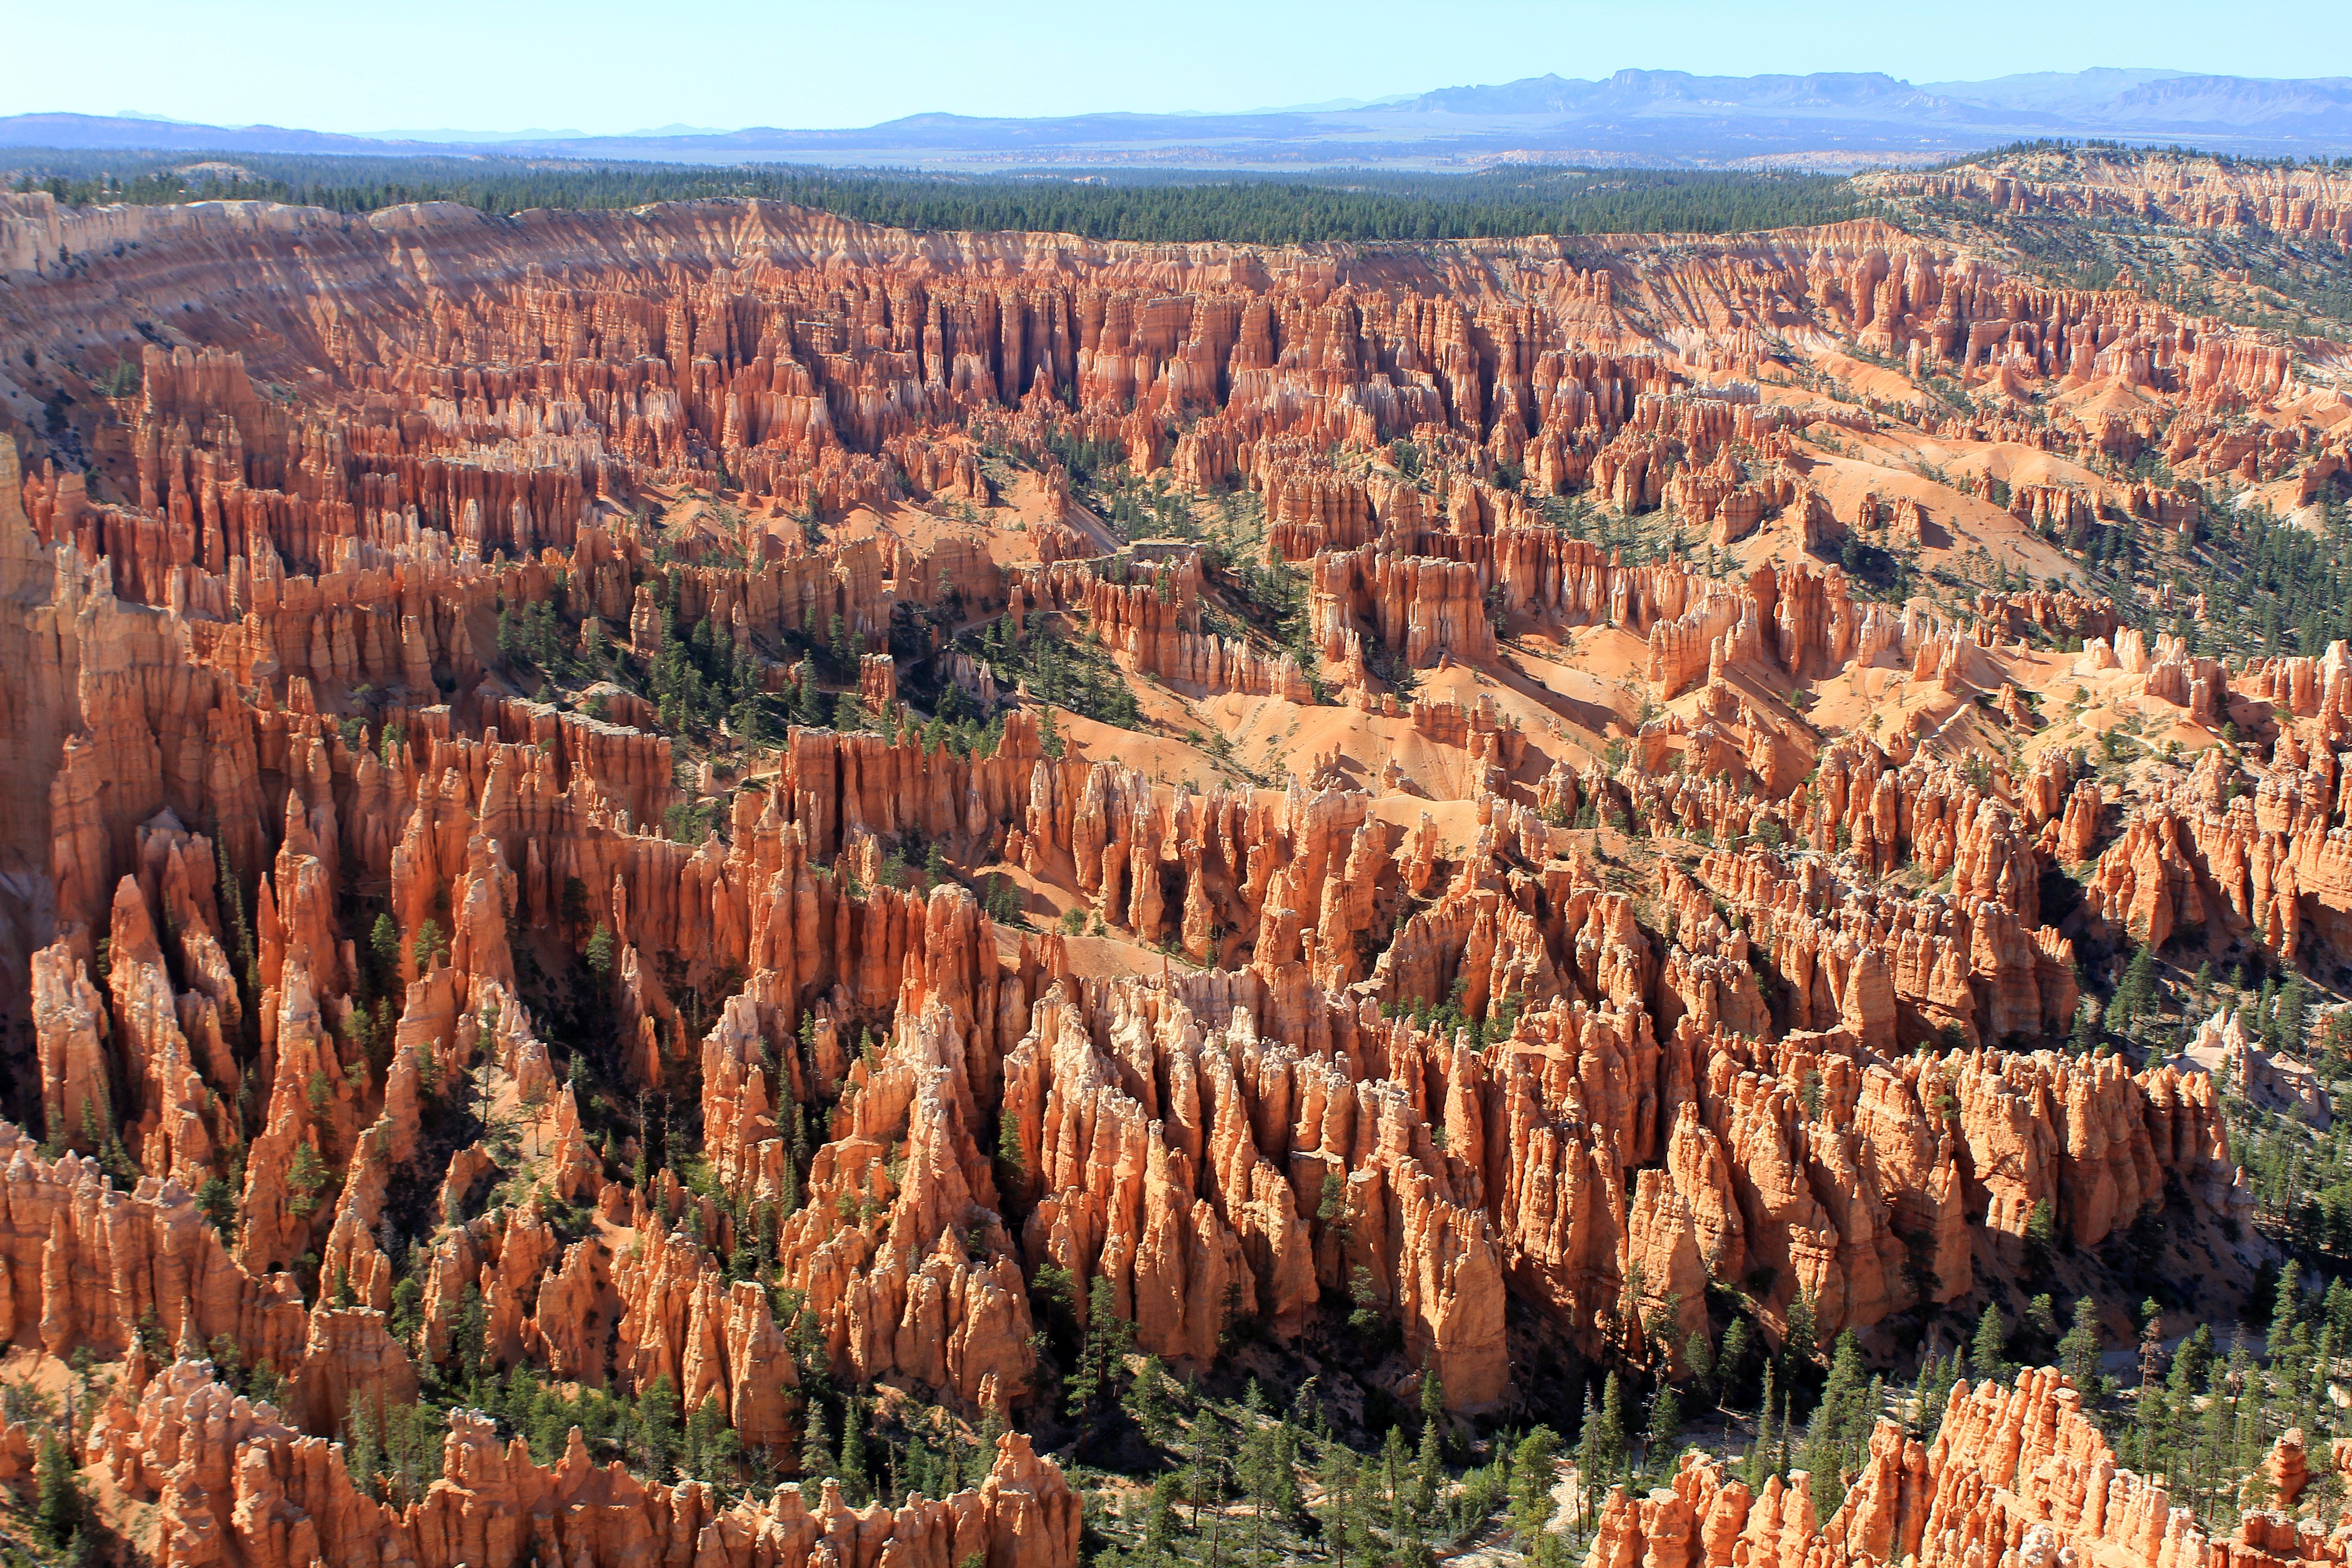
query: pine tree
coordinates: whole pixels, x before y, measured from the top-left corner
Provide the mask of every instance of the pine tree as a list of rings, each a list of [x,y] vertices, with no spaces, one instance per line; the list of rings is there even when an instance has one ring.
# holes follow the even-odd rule
[[[370,931],[369,951],[374,965],[376,984],[382,988],[389,988],[396,980],[399,954],[399,938],[397,927],[389,912],[378,914]]]
[[[1218,1553],[1226,1482],[1226,1465],[1230,1455],[1223,1422],[1204,1408],[1198,1413],[1193,1427],[1192,1479],[1190,1490],[1193,1504],[1192,1531],[1199,1532],[1203,1507],[1211,1511],[1212,1524],[1210,1552],[1213,1562]],[[1401,1436],[1393,1426],[1391,1435],[1401,1454]]]
[[[236,1194],[224,1177],[215,1174],[208,1177],[200,1189],[197,1200],[200,1212],[215,1229],[225,1243],[234,1245],[237,1236],[237,1205]]]
[[[1605,1379],[1601,1404],[1594,1431],[1589,1476],[1613,1479],[1621,1474],[1628,1447],[1622,1392],[1618,1374],[1612,1371]]]
[[[1442,1381],[1433,1367],[1424,1369],[1421,1383],[1419,1403],[1423,1433],[1433,1427],[1439,1431],[1441,1445],[1451,1436],[1451,1422],[1446,1411]]]
[[[2100,1332],[2095,1303],[2086,1296],[2076,1300],[2069,1331],[2058,1344],[2059,1363],[2075,1386],[2088,1397],[2096,1394],[2100,1384]]]
[[[1695,1385],[1703,1392],[1710,1386],[1715,1368],[1714,1352],[1706,1330],[1702,1328],[1692,1331],[1684,1348],[1684,1358],[1691,1372]]]
[[[1777,1365],[1768,1361],[1764,1370],[1762,1391],[1757,1424],[1757,1435],[1748,1453],[1747,1480],[1752,1492],[1759,1492],[1775,1468],[1773,1459],[1775,1411],[1779,1399]]]
[[[2028,1275],[2038,1277],[2047,1272],[2056,1241],[2055,1213],[2050,1200],[2046,1197],[2036,1201],[2030,1212],[2022,1238],[2024,1265]]]
[[[1534,1553],[1558,1508],[1552,1493],[1555,1457],[1559,1447],[1559,1437],[1549,1426],[1538,1426],[1520,1441],[1512,1456],[1509,1514],[1512,1530],[1523,1552]]]
[[[1817,1506],[1833,1511],[1843,1499],[1844,1484],[1858,1468],[1862,1452],[1875,1420],[1879,1399],[1874,1399],[1869,1391],[1878,1386],[1867,1377],[1858,1343],[1850,1329],[1838,1338],[1823,1393],[1809,1424],[1803,1451],[1804,1466],[1814,1477]]]
[[[731,1471],[734,1461],[741,1452],[740,1438],[728,1421],[717,1394],[714,1390],[688,1419],[685,1430],[682,1468],[690,1476],[705,1479],[723,1477]]]
[[[412,948],[412,956],[418,971],[429,971],[435,967],[437,960],[446,953],[448,944],[437,920],[428,917],[420,925]]]
[[[2144,1322],[2139,1342],[2140,1382],[2135,1413],[2143,1451],[2143,1460],[2155,1428],[2155,1418],[2163,1391],[2157,1379],[2163,1363],[2161,1319],[2154,1310],[2144,1312]]]
[[[2274,1357],[2282,1355],[2292,1342],[2294,1329],[2299,1320],[2302,1302],[2302,1271],[2299,1261],[2290,1258],[2280,1274],[2273,1301],[2273,1310],[2267,1345],[2268,1352]]]
[[[2272,1050],[2300,1054],[2305,1038],[2308,1004],[2308,991],[2299,972],[2290,972],[2286,984],[2278,995],[2274,1023],[2270,1043]]]
[[[2156,976],[2154,957],[2147,943],[2141,942],[2137,946],[2123,980],[2117,987],[2111,1010],[2116,1027],[2127,1030],[2140,1016],[2153,1006],[2156,999]]]
[[[1811,1293],[1801,1291],[1789,1304],[1780,1357],[1784,1421],[1791,1421],[1811,1407],[1810,1396],[1817,1352],[1814,1304]]]
[[[1107,1274],[1097,1273],[1090,1283],[1088,1308],[1076,1373],[1071,1383],[1066,1410],[1073,1418],[1086,1417],[1100,1401],[1118,1399],[1117,1379],[1132,1336],[1132,1325],[1115,1313],[1113,1288]]]
[[[1752,1338],[1748,1318],[1735,1317],[1725,1331],[1715,1368],[1719,1405],[1730,1402],[1736,1394],[1745,1372],[1745,1365],[1751,1349]]]
[[[288,1209],[298,1217],[308,1217],[318,1206],[319,1195],[329,1177],[328,1169],[314,1145],[307,1142],[297,1144],[288,1174]]]
[[[1385,1436],[1379,1467],[1380,1485],[1382,1506],[1393,1511],[1400,1504],[1410,1479],[1411,1463],[1406,1452],[1402,1426],[1391,1425]]]
[[[801,673],[793,705],[794,719],[803,727],[824,728],[831,716],[824,710],[822,695],[817,689],[813,658],[803,658],[801,662]]]
[[[1970,1363],[1979,1379],[2005,1382],[2009,1370],[2005,1351],[2009,1331],[1997,1304],[1988,1301],[1973,1337],[1970,1349]]]
[[[852,642],[842,616],[835,614],[830,619],[829,654],[836,674],[846,679],[856,673],[857,650]]]
[[[1812,1363],[1817,1352],[1813,1300],[1811,1292],[1801,1292],[1790,1303],[1787,1315],[1787,1331],[1783,1340],[1782,1357],[1783,1362],[1801,1365]]]
[[[1016,1197],[1025,1183],[1026,1165],[1020,1117],[1016,1110],[1008,1108],[1002,1111],[996,1146],[996,1156],[1000,1168],[1000,1181]]]
[[[1674,1463],[1682,1419],[1680,1401],[1672,1385],[1662,1382],[1653,1400],[1650,1420],[1645,1436],[1645,1464],[1654,1469]]]
[[[1415,1519],[1425,1519],[1432,1513],[1445,1484],[1445,1468],[1443,1438],[1438,1422],[1424,1420],[1414,1464],[1411,1510]]]
[[[1160,1475],[1151,1486],[1146,1517],[1145,1548],[1154,1557],[1164,1556],[1171,1552],[1177,1528],[1175,1503],[1181,1491],[1177,1472],[1170,1471]],[[1331,1494],[1327,1480],[1327,1509],[1330,1504]],[[1327,1532],[1333,1528],[1327,1516]]]
[[[1923,1363],[1915,1390],[1918,1423],[1926,1438],[1931,1440],[1937,1431],[1948,1403],[1950,1392],[1958,1378],[1961,1367],[1956,1352],[1948,1360],[1930,1353]]]
[[[854,1396],[845,1401],[840,1452],[839,1477],[845,1495],[856,1505],[862,1506],[868,1499],[871,1490],[865,1450],[865,1409],[861,1401]]]
[[[61,1435],[53,1427],[44,1428],[38,1445],[35,1533],[53,1551],[63,1552],[82,1527],[87,1510],[72,1458]]]
[[[740,695],[730,716],[729,724],[731,731],[745,745],[755,749],[765,747],[769,742],[768,726],[761,705],[753,692],[747,688]]]
[[[1132,1385],[1128,1404],[1129,1412],[1148,1442],[1157,1447],[1166,1443],[1171,1420],[1164,1391],[1165,1367],[1157,1355],[1147,1357]]]
[[[1599,1477],[1598,1465],[1600,1422],[1590,1383],[1584,1385],[1579,1425],[1579,1444],[1576,1456],[1580,1503],[1579,1524],[1588,1521]]]
[[[666,1373],[655,1379],[639,1400],[637,1408],[639,1445],[649,1479],[667,1481],[679,1444],[678,1399],[672,1379]]]
[[[1301,1510],[1301,1497],[1297,1483],[1299,1430],[1288,1418],[1276,1420],[1271,1433],[1269,1505],[1280,1519],[1297,1518]]]

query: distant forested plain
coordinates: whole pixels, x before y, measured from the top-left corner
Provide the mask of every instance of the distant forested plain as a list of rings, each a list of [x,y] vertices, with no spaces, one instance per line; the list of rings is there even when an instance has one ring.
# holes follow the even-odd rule
[[[1464,174],[1321,171],[1297,174],[1180,172],[974,176],[762,164],[728,166],[495,157],[377,157],[0,148],[0,168],[11,190],[47,189],[64,203],[171,204],[229,198],[268,199],[358,214],[414,201],[452,201],[500,216],[533,208],[614,210],[661,202],[736,197],[793,203],[878,224],[915,229],[1026,230],[1144,242],[1224,241],[1263,244],[1433,239],[1609,233],[1714,234],[1829,223],[1856,216],[1860,205],[1846,179],[1831,175],[1723,171],[1522,168]]]

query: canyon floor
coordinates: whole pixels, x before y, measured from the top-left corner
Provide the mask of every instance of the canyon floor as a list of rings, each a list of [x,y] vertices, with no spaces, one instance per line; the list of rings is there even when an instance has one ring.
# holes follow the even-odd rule
[[[0,1491],[10,1560],[238,1568],[1052,1567],[1198,1559],[1784,1565],[2342,1563],[2352,1447],[2352,1188],[2332,1106],[2352,1068],[2351,471],[2352,178],[2325,167],[2049,148],[1855,180],[1871,216],[1769,232],[1246,246],[882,227],[758,200],[489,215],[443,202],[343,213],[250,201],[73,206],[34,190],[0,204]]]

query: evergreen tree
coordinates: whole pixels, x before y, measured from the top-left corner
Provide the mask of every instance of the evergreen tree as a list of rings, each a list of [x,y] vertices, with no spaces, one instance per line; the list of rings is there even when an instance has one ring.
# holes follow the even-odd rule
[[[396,982],[399,955],[399,938],[397,927],[388,911],[378,915],[372,927],[369,941],[369,952],[374,966],[374,980],[378,988],[388,988]]]
[[[1801,1291],[1790,1303],[1787,1315],[1787,1331],[1784,1336],[1781,1359],[1786,1363],[1801,1365],[1811,1363],[1817,1354],[1813,1298],[1811,1293]]]
[[[1706,1329],[1693,1330],[1684,1347],[1684,1358],[1691,1372],[1695,1385],[1703,1392],[1710,1386],[1715,1370],[1715,1356]]]
[[[854,1396],[845,1401],[840,1451],[839,1477],[845,1495],[859,1507],[868,1500],[871,1489],[866,1454],[865,1437],[866,1412],[863,1401]]]
[[[1676,1454],[1682,1415],[1679,1398],[1671,1384],[1662,1382],[1653,1400],[1650,1420],[1645,1436],[1645,1463],[1649,1468],[1671,1468]]]
[[[1174,1505],[1181,1493],[1181,1484],[1176,1471],[1160,1473],[1155,1480],[1150,1490],[1146,1517],[1145,1550],[1154,1557],[1162,1557],[1171,1552],[1178,1525]],[[1327,1479],[1327,1509],[1330,1506],[1331,1495]],[[1327,1531],[1332,1528],[1327,1520]]]
[[[674,1384],[666,1373],[653,1381],[638,1402],[638,1443],[649,1479],[667,1481],[679,1444],[678,1399]]]
[[[2152,1008],[2156,1000],[2156,975],[2154,956],[2144,941],[2137,946],[2123,980],[2117,986],[2111,1010],[2117,1029],[2128,1029],[2144,1014]]]
[[[1578,1430],[1579,1441],[1576,1456],[1576,1466],[1580,1503],[1579,1516],[1580,1523],[1588,1521],[1599,1477],[1597,1467],[1600,1434],[1600,1423],[1591,1384],[1584,1384]]]
[[[1792,1421],[1810,1409],[1817,1351],[1814,1304],[1811,1293],[1801,1291],[1789,1304],[1780,1358],[1782,1399],[1784,1404],[1784,1421]]]
[[[1381,1505],[1392,1512],[1401,1505],[1410,1480],[1411,1461],[1406,1452],[1402,1426],[1391,1425],[1386,1433],[1379,1463],[1379,1479]]]
[[[2087,1056],[2095,1053],[2101,1040],[2102,1031],[2096,1017],[2096,1005],[2086,995],[2079,1003],[2074,1018],[2070,1043],[2072,1050],[2077,1055]]]
[[[1008,1107],[1001,1112],[996,1148],[1000,1184],[1007,1189],[1008,1194],[1017,1197],[1025,1190],[1026,1163],[1022,1139],[1022,1129],[1019,1112]]]
[[[831,717],[823,705],[823,697],[816,686],[813,658],[803,658],[800,666],[800,677],[793,707],[795,720],[803,727],[822,728],[826,726]]]
[[[1601,1405],[1591,1431],[1585,1475],[1598,1481],[1615,1479],[1622,1472],[1627,1447],[1623,1397],[1618,1373],[1612,1371],[1605,1378]]]
[[[2058,1343],[2060,1364],[2076,1388],[2089,1396],[2095,1394],[2100,1387],[2100,1332],[2095,1303],[2086,1296],[2076,1300],[2068,1333]]]
[[[468,1283],[461,1293],[460,1309],[451,1335],[456,1364],[456,1375],[470,1387],[481,1382],[487,1359],[487,1312],[478,1286]]]
[[[2272,1050],[2300,1054],[2305,1037],[2308,1004],[2308,991],[2299,972],[2291,972],[2278,997],[2269,1045]]]
[[[1780,1403],[1777,1365],[1768,1361],[1763,1373],[1763,1385],[1757,1424],[1757,1435],[1748,1453],[1746,1479],[1752,1492],[1759,1492],[1776,1468],[1774,1459],[1776,1407]]]
[[[237,1206],[236,1195],[226,1179],[216,1173],[208,1177],[200,1189],[197,1197],[199,1210],[218,1233],[226,1244],[234,1245],[237,1236],[236,1223]]]
[[[1451,1421],[1446,1412],[1442,1381],[1433,1367],[1424,1369],[1420,1386],[1420,1408],[1422,1423],[1424,1435],[1433,1428],[1438,1432],[1441,1446],[1451,1436]]]
[[[747,688],[740,695],[730,716],[729,728],[746,746],[761,749],[769,743],[768,727],[762,709],[755,694]]]
[[[1979,1379],[1993,1381],[2005,1381],[2010,1371],[2005,1353],[2009,1331],[1997,1304],[1988,1301],[1971,1342],[1970,1363]]]
[[[1725,1331],[1714,1369],[1720,1403],[1727,1404],[1735,1397],[1744,1374],[1753,1342],[1748,1318],[1735,1317]]]
[[[1534,1553],[1558,1508],[1552,1493],[1555,1458],[1559,1439],[1549,1426],[1538,1426],[1520,1441],[1512,1456],[1509,1519],[1515,1535],[1524,1552]]]
[[[1931,1440],[1937,1431],[1948,1403],[1951,1389],[1958,1381],[1962,1365],[1956,1351],[1948,1360],[1930,1353],[1923,1363],[1915,1391],[1918,1419],[1924,1436]]]
[[[2273,1357],[2284,1354],[2292,1343],[2294,1330],[2298,1323],[2302,1303],[2302,1272],[2299,1261],[2290,1258],[2280,1274],[2273,1300],[2273,1310],[2267,1348]]]
[[[1203,1508],[1210,1511],[1212,1525],[1210,1550],[1213,1560],[1219,1551],[1223,1504],[1226,1497],[1226,1468],[1230,1455],[1223,1423],[1204,1408],[1198,1412],[1192,1429],[1192,1480],[1188,1489],[1193,1504],[1192,1531],[1199,1533]],[[1402,1439],[1392,1426],[1391,1436],[1401,1455]]]
[[[380,1431],[382,1423],[373,1401],[364,1395],[352,1400],[345,1423],[345,1465],[355,1487],[369,1497],[378,1496],[377,1484],[383,1459]]]
[[[1442,1439],[1434,1427],[1424,1427],[1414,1459],[1410,1500],[1405,1512],[1417,1534],[1421,1524],[1438,1516],[1439,1505],[1450,1489]]]
[[[1089,1287],[1088,1309],[1078,1360],[1077,1374],[1072,1379],[1067,1409],[1074,1419],[1087,1415],[1097,1403],[1118,1399],[1118,1380],[1132,1335],[1132,1325],[1115,1313],[1113,1289],[1108,1274],[1097,1273]]]
[[[1165,1445],[1171,1430],[1171,1419],[1163,1386],[1166,1376],[1165,1366],[1155,1354],[1146,1358],[1131,1387],[1127,1409],[1147,1441],[1156,1446]]]
[[[741,1453],[740,1439],[727,1419],[716,1391],[710,1393],[688,1420],[685,1428],[682,1468],[688,1475],[703,1479],[720,1479],[731,1474],[734,1462]]]
[[[44,1427],[38,1442],[35,1533],[53,1551],[63,1552],[82,1526],[87,1512],[75,1466],[64,1438],[54,1427]]]
[[[1827,1383],[1809,1424],[1803,1451],[1803,1466],[1814,1476],[1816,1507],[1833,1510],[1842,1500],[1844,1487],[1857,1470],[1876,1417],[1879,1401],[1870,1393],[1877,1385],[1868,1377],[1858,1344],[1851,1330],[1841,1334],[1834,1347]]]
[[[2048,1271],[2056,1240],[2055,1210],[2047,1197],[2036,1201],[2030,1212],[2022,1239],[2024,1266],[2028,1274],[2038,1278]]]
[[[307,1142],[297,1144],[288,1174],[288,1209],[298,1217],[307,1217],[316,1210],[320,1191],[329,1180],[329,1171],[314,1145]]]

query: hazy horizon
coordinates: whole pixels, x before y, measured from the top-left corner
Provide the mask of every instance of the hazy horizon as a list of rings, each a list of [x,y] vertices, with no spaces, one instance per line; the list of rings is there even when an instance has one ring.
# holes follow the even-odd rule
[[[1122,111],[1231,113],[1404,95],[1547,75],[1598,79],[1627,68],[1732,76],[1875,71],[1917,84],[2116,67],[2280,79],[2352,75],[2352,28],[2308,0],[2253,0],[2221,13],[2184,4],[2046,5],[1992,0],[1957,35],[1945,10],[1840,0],[1807,7],[1677,0],[1642,8],[1476,0],[1444,14],[1391,0],[1267,6],[1202,0],[1174,26],[1129,21],[1132,12],[1070,0],[1013,6],[906,0],[856,8],[723,0],[692,13],[690,26],[647,27],[644,11],[606,0],[488,8],[427,0],[397,14],[298,7],[283,0],[235,0],[193,28],[184,8],[152,0],[117,0],[105,30],[109,70],[44,78],[18,72],[0,90],[0,113],[137,114],[220,126],[268,125],[355,135],[416,133],[625,135],[666,127],[854,129],[921,113],[1019,118]],[[85,16],[55,6],[23,16],[12,32],[26,59],[76,58],[90,44]]]

